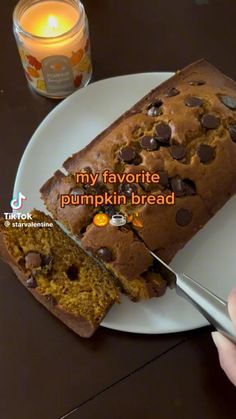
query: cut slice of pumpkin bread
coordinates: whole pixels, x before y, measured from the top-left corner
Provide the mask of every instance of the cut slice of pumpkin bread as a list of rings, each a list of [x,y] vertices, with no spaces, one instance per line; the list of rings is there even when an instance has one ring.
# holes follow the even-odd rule
[[[33,223],[49,223],[52,227],[26,227],[21,220],[16,223],[22,223],[22,227],[14,227],[15,221],[11,221],[9,227],[5,227],[3,219],[0,223],[0,257],[9,264],[23,284],[32,293],[35,298],[64,323],[82,337],[90,337],[94,332],[114,302],[119,302],[119,290],[113,278],[77,245],[50,217],[39,211],[33,209],[32,213]]]

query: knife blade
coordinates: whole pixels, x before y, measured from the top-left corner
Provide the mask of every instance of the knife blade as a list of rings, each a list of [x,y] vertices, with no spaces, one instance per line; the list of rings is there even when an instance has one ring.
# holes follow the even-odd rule
[[[236,343],[236,331],[229,315],[227,302],[222,299],[203,286],[192,278],[184,274],[180,274],[176,272],[153,252],[149,250],[152,257],[158,261],[160,272],[171,288],[174,288],[179,296],[183,297],[193,305],[216,329],[234,343]]]

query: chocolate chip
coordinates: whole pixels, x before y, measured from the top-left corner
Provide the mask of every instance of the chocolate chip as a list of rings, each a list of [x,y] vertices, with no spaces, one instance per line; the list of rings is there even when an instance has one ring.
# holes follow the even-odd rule
[[[150,116],[159,116],[163,113],[162,112],[161,108],[155,108],[153,105],[149,110],[148,108],[147,114]]]
[[[92,171],[91,167],[87,166],[88,167],[84,167],[83,170],[84,172],[88,173],[92,173]]]
[[[178,210],[176,214],[176,221],[179,226],[186,226],[190,224],[192,220],[192,212],[187,209],[182,208]]]
[[[165,145],[169,145],[169,141],[171,137],[171,129],[169,125],[163,122],[162,122],[157,125],[156,126],[156,135],[157,135],[156,139],[158,140],[159,144],[165,146]]]
[[[43,255],[42,258],[42,266],[44,266],[51,265],[52,263],[53,257],[49,255]]]
[[[195,195],[196,193],[196,186],[194,182],[192,180],[188,179],[184,179],[183,181],[184,183],[185,195]]]
[[[106,247],[101,247],[97,252],[97,256],[106,263],[108,263],[112,261],[113,260],[113,256],[111,250]]]
[[[171,190],[175,193],[176,197],[181,197],[191,195],[195,195],[196,191],[196,187],[194,183],[194,182],[189,179],[185,179],[183,180],[179,177],[175,177],[171,179],[170,184]]]
[[[73,281],[79,279],[79,270],[77,266],[75,265],[71,265],[67,270],[67,272],[66,272],[69,279]]]
[[[206,84],[206,81],[202,80],[193,80],[189,82],[190,85],[195,86],[200,86]]]
[[[173,87],[167,91],[164,95],[166,97],[172,97],[178,95],[180,93],[179,90],[178,90],[174,87]]]
[[[30,251],[32,252],[28,252],[28,253],[25,257],[25,263],[26,269],[33,269],[38,268],[40,267],[42,262],[41,256],[38,252]]]
[[[167,281],[164,280],[161,275],[154,272],[151,272],[149,271],[142,275],[145,279],[149,294],[150,297],[159,297],[163,296],[166,290],[167,286]]]
[[[57,300],[51,295],[47,295],[46,297],[46,301],[52,306],[58,305],[57,304]]]
[[[142,159],[140,155],[137,154],[135,158],[131,163],[133,164],[131,165],[140,165],[142,163]]]
[[[186,148],[184,146],[180,145],[172,145],[170,149],[170,152],[173,158],[177,160],[181,160],[185,157],[186,153]]]
[[[215,115],[209,113],[205,114],[204,114],[201,119],[202,126],[208,129],[214,129],[218,128],[219,124],[220,124],[220,120]]]
[[[128,163],[132,162],[135,158],[136,156],[136,152],[134,148],[130,147],[124,147],[124,148],[120,150],[120,157],[122,161]]]
[[[235,143],[236,141],[236,124],[230,124],[229,129],[230,134],[231,138]]]
[[[142,148],[148,151],[153,151],[158,149],[159,147],[159,145],[155,138],[154,138],[150,136],[145,136],[141,138],[140,143]]]
[[[188,97],[185,101],[186,106],[191,107],[200,107],[204,104],[203,103],[202,99],[201,99],[197,97]]]
[[[162,114],[162,111],[161,106],[163,103],[160,99],[156,100],[153,104],[152,102],[148,107],[148,111],[147,112],[149,116],[158,116]]]
[[[86,190],[86,192],[84,193],[93,194],[101,194],[108,191],[107,186],[99,182],[98,182],[93,186],[92,186],[89,184],[85,184],[84,187]]]
[[[42,258],[42,267],[45,266],[50,266],[52,265],[53,257],[49,255],[45,255],[41,256]]]
[[[159,99],[155,100],[157,101],[151,103],[150,105],[149,103],[148,110],[152,108],[153,107],[158,108],[164,103]]]
[[[37,287],[37,283],[34,277],[31,276],[31,277],[26,280],[26,285],[28,288],[32,288],[33,289]]]
[[[100,193],[101,194],[109,191],[108,190],[108,189],[106,185],[102,183],[97,183],[96,186],[96,193]]]
[[[162,100],[158,99],[151,105],[157,108],[159,107],[163,104]]]
[[[219,97],[221,98],[220,99],[223,104],[227,107],[232,110],[236,110],[236,99],[232,97],[224,95]]]
[[[137,185],[133,183],[132,184],[126,183],[122,184],[121,184],[118,189],[120,194],[123,194],[127,196],[127,197],[131,197],[132,196],[132,192],[137,193],[138,189]]]
[[[178,177],[174,177],[176,178],[172,178],[170,182],[171,190],[175,193],[176,197],[181,197],[185,195],[185,188],[184,183],[182,179]]]
[[[167,172],[163,171],[159,171],[158,173],[160,177],[159,184],[165,187],[167,187],[169,184],[169,180]]]
[[[110,217],[116,213],[117,212],[114,206],[112,205],[103,205],[105,206],[101,206],[101,211],[108,215]]]
[[[197,148],[197,153],[199,157],[201,163],[207,163],[214,159],[215,154],[214,149],[214,148],[206,144],[199,144]]]
[[[77,195],[81,195],[85,194],[84,190],[81,188],[73,188],[70,192],[71,195],[75,195],[75,196]],[[85,186],[86,188],[86,185]]]

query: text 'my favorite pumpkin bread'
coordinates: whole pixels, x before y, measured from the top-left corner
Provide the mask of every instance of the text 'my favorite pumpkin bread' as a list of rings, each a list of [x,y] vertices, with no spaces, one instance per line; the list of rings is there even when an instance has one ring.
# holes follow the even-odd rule
[[[38,301],[69,327],[82,337],[90,337],[94,332],[109,309],[114,303],[119,301],[119,290],[112,277],[90,257],[70,238],[60,228],[50,217],[41,212],[34,210],[32,214],[34,223],[53,223],[51,227],[13,227],[13,220],[8,227],[4,226],[4,221],[0,221],[0,257],[10,265],[18,277]]]
[[[87,241],[84,247],[86,251],[90,251],[95,257],[104,262],[106,266],[117,278],[123,291],[134,301],[162,296],[166,290],[167,284],[160,275],[154,262],[146,246],[139,240],[134,232],[128,226],[116,228],[110,225],[101,228],[94,225],[92,222],[94,214],[101,210],[111,215],[120,209],[118,208],[109,207],[96,209],[90,206],[66,206],[63,208],[57,203],[61,194],[72,194],[91,193],[91,188],[85,185],[78,185],[72,175],[65,176],[59,169],[52,178],[40,189],[47,207],[51,212],[54,218],[60,221],[73,234],[82,239],[81,243],[83,247],[83,238],[86,237]],[[96,187],[103,191],[104,186],[99,184]]]
[[[131,243],[125,245],[125,234],[129,231],[133,241],[139,240],[145,249],[144,244],[168,263],[187,242],[226,202],[236,191],[236,83],[203,59],[187,67],[149,93],[96,138],[85,148],[66,160],[63,165],[68,175],[57,172],[41,189],[42,197],[48,210],[74,234],[80,238],[83,248],[92,250],[95,255],[104,259],[104,251],[106,264],[119,279],[127,281],[134,280],[134,273],[129,270],[136,251]],[[114,209],[129,216],[136,212],[142,222],[143,228],[128,223],[124,229],[101,228],[101,234],[92,223],[93,213],[99,209],[81,206],[60,208],[60,196],[66,189],[71,195],[91,193],[89,185],[75,185],[75,174],[82,171],[100,174],[99,182],[92,193],[104,191],[116,192],[118,185],[102,184],[102,173],[107,170],[116,173],[138,173],[143,170],[160,174],[160,184],[124,184],[119,186],[119,191],[129,196],[132,191],[150,194],[167,194],[174,191],[176,198],[176,205],[150,205],[146,204],[137,206],[128,205]],[[145,283],[145,276],[154,270],[144,250],[135,275],[139,282]],[[120,240],[123,244],[118,253],[117,247]],[[113,208],[100,208],[109,213]]]

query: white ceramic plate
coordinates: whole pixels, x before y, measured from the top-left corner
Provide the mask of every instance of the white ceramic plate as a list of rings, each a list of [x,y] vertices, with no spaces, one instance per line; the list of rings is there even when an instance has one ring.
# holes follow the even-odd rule
[[[44,209],[38,191],[42,184],[59,168],[67,157],[85,146],[100,132],[150,90],[171,76],[173,73],[146,73],[117,77],[97,82],[75,93],[56,107],[41,124],[31,139],[22,158],[17,174],[14,191],[14,197],[20,191],[27,197],[22,210],[25,212],[33,208]],[[225,299],[231,288],[236,285],[236,234],[236,199],[232,198],[222,210],[180,251],[171,264],[175,269],[192,276],[205,286]],[[123,296],[122,304],[114,306],[103,322],[103,326],[113,329],[131,332],[144,333],[160,333],[177,332],[197,328],[207,324],[206,320],[187,302],[176,295],[174,291],[169,290],[163,298],[137,303],[130,302],[127,298]]]

